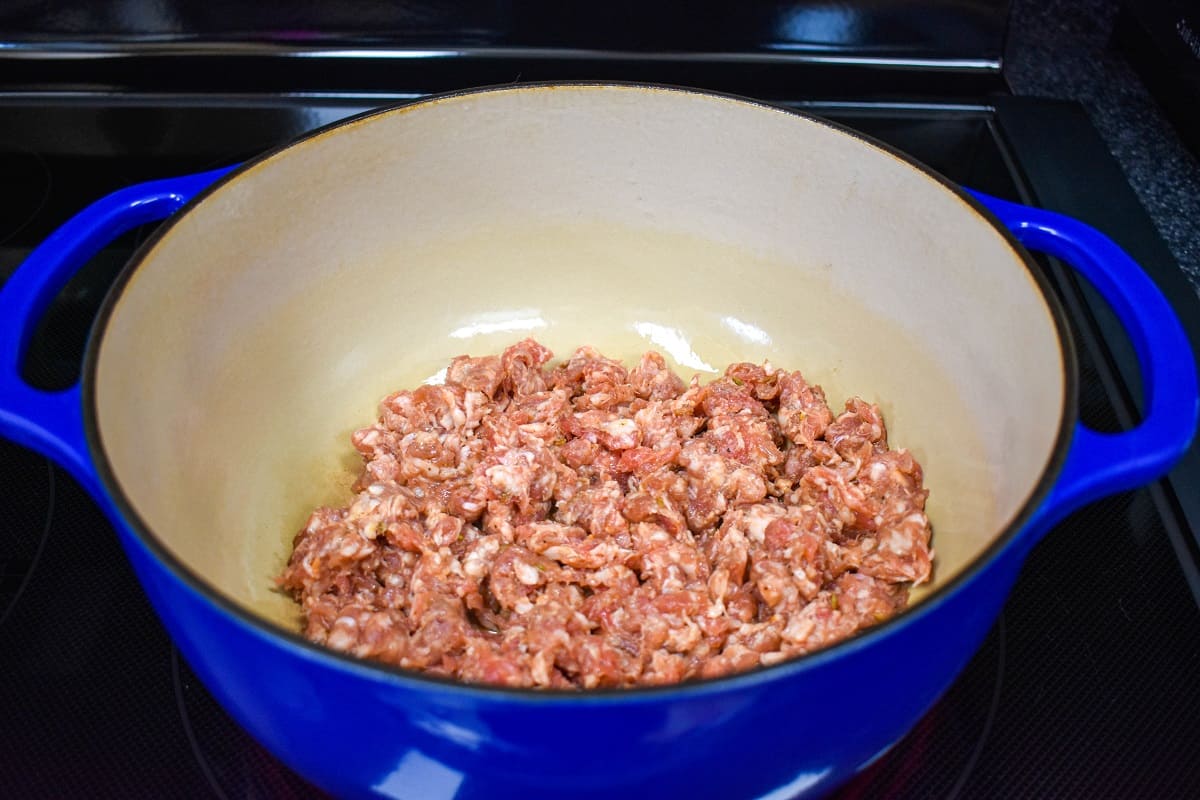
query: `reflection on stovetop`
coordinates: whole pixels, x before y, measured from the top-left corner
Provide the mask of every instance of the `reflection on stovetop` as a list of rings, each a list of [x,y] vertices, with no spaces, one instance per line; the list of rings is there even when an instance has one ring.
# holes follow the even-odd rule
[[[1062,525],[1034,552],[991,638],[946,695],[905,739],[841,791],[837,797],[1200,797],[1200,765],[1192,746],[1200,737],[1200,615],[1166,535],[1161,507],[1144,491],[1114,497],[1084,510]],[[17,797],[320,797],[319,793],[251,740],[217,705],[174,650],[144,598],[105,519],[72,479],[37,455],[0,441],[0,675],[0,787]],[[6,276],[51,229],[93,198],[130,183],[235,162],[362,108],[363,102],[324,100],[225,101],[215,98],[173,102],[150,98],[137,102],[3,103],[6,125],[0,131],[0,172],[6,179],[0,223],[0,276]],[[806,104],[812,110],[892,143],[960,182],[1004,197],[1019,197],[1020,178],[990,109]],[[74,379],[90,321],[111,281],[147,231],[132,232],[96,257],[63,292],[36,336],[23,373],[38,385],[61,388]],[[1081,349],[1083,417],[1104,430],[1120,427],[1094,356]]]

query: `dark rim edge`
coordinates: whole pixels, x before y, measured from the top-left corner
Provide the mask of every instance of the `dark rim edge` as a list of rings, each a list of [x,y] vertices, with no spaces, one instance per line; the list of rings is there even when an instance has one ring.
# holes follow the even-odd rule
[[[1075,343],[1062,304],[1042,269],[1008,229],[984,205],[951,180],[894,147],[844,125],[798,110],[735,94],[681,86],[631,81],[547,81],[491,85],[428,95],[418,100],[374,109],[327,124],[243,162],[207,187],[160,225],[134,253],[110,287],[89,333],[81,377],[84,427],[88,447],[99,481],[112,505],[134,536],[186,587],[259,638],[282,639],[299,655],[358,673],[363,677],[388,680],[412,690],[432,689],[488,698],[538,703],[590,704],[705,695],[796,675],[862,648],[930,613],[966,585],[1016,541],[1046,500],[1066,459],[1077,418],[1078,367]],[[555,87],[610,87],[677,92],[719,98],[801,118],[845,134],[900,161],[949,191],[993,228],[1012,249],[1040,291],[1058,333],[1064,373],[1063,408],[1053,450],[1035,486],[1017,512],[990,544],[951,580],[933,590],[930,595],[887,620],[816,652],[745,672],[665,686],[580,690],[527,689],[465,683],[358,658],[317,644],[250,611],[222,593],[173,554],[138,513],[123,490],[104,451],[98,427],[94,379],[104,330],[132,275],[173,227],[206,198],[287,149],[375,117],[459,97],[495,92]]]

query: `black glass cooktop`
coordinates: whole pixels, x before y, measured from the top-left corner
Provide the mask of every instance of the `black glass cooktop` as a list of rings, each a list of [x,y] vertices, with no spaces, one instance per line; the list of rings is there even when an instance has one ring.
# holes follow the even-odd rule
[[[1200,797],[1200,609],[1197,604],[1198,459],[1195,449],[1170,481],[1094,504],[1063,523],[1033,552],[998,624],[962,676],[908,737],[836,795],[841,798]],[[122,797],[312,798],[320,793],[270,756],[217,706],[170,643],[128,567],[113,532],[96,507],[65,472],[26,450],[0,441],[0,795],[16,797]],[[99,96],[0,97],[0,279],[8,276],[41,238],[92,199],[130,183],[231,163],[387,98]],[[1081,110],[1075,106],[998,96],[986,104],[796,103],[897,146],[959,182],[1006,198],[1038,203],[1079,216],[1108,231],[1140,260],[1169,293],[1197,342],[1198,304]],[[1082,415],[1096,427],[1115,431],[1136,419],[1138,385],[1128,346],[1096,299],[1055,264],[1048,264],[1082,345]],[[92,316],[116,273],[147,230],[132,232],[96,257],[55,302],[24,366],[28,379],[49,389],[73,381]]]

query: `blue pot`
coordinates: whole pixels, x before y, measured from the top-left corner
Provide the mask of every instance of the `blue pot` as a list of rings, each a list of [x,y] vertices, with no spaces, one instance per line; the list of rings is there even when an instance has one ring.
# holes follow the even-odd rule
[[[954,680],[993,624],[1030,548],[1064,515],[1097,497],[1146,483],[1165,473],[1190,444],[1199,406],[1192,351],[1166,301],[1142,271],[1105,236],[1072,219],[961,190],[878,144],[808,117],[722,96],[650,87],[568,85],[497,89],[453,95],[341,123],[241,167],[133,186],[94,203],[49,237],[0,291],[0,433],[63,464],[111,518],[147,595],[194,671],[230,714],[278,757],[319,786],[338,795],[410,798],[675,796],[779,798],[820,794],[848,778],[898,741]],[[278,551],[232,582],[216,572],[245,559],[235,543],[256,530],[227,533],[240,496],[204,440],[257,430],[255,421],[208,420],[206,413],[255,377],[232,378],[220,370],[222,353],[245,351],[254,360],[281,353],[251,336],[225,343],[230,326],[197,324],[200,313],[272,319],[319,362],[330,326],[293,327],[339,305],[331,296],[298,316],[283,295],[309,280],[306,251],[331,247],[311,260],[315,271],[387,224],[363,222],[409,184],[421,203],[388,213],[431,230],[459,205],[463,217],[560,211],[576,201],[583,212],[632,209],[662,225],[674,224],[667,209],[713,190],[713,202],[686,209],[691,218],[723,213],[748,241],[791,191],[813,193],[814,203],[793,218],[815,219],[824,193],[842,216],[879,212],[925,215],[926,230],[880,231],[880,250],[903,260],[908,238],[926,237],[916,252],[936,261],[938,238],[962,239],[966,261],[1013,264],[1012,297],[1035,298],[1000,314],[1004,294],[972,292],[944,315],[963,335],[966,355],[932,342],[931,350],[976,363],[991,385],[978,396],[1025,396],[1013,383],[1027,367],[1043,433],[1044,455],[1011,454],[1015,477],[988,463],[979,472],[1025,487],[1015,499],[996,491],[997,524],[907,612],[854,638],[809,656],[741,675],[666,688],[586,693],[531,692],[468,686],[362,662],[311,644],[249,601],[283,565]],[[1076,423],[1074,346],[1045,278],[1018,243],[1065,260],[1106,297],[1134,341],[1147,391],[1145,419],[1122,435],[1098,434]],[[112,291],[90,338],[82,385],[51,394],[22,383],[18,364],[49,300],[92,254],[123,231],[171,216],[134,258]],[[578,309],[556,310],[553,287],[521,273],[534,310],[455,326],[442,346],[480,352],[535,327],[552,337]],[[413,274],[406,318],[496,277],[469,265],[426,295]],[[805,368],[776,354],[778,317],[766,293],[751,338],[730,345]],[[928,295],[962,272],[934,265],[927,277],[881,265],[878,278],[899,293],[928,277]],[[989,414],[1009,427],[979,434],[999,444],[1022,439],[1022,410],[1011,401]],[[682,365],[707,341],[663,301],[658,313],[686,334]],[[172,533],[212,508],[212,548]],[[1021,352],[1029,306],[1052,338]],[[825,168],[846,170],[848,191],[826,179],[818,189],[794,187]],[[636,170],[595,192],[585,188],[608,179],[647,147],[655,151]],[[735,307],[736,284],[694,290],[697,308],[726,293]],[[705,268],[695,261],[673,302],[682,309]],[[327,368],[354,371],[354,346],[341,342]],[[181,399],[217,380],[230,382],[193,407]],[[950,549],[952,531],[932,511],[938,550]],[[328,218],[348,202],[359,204],[310,238],[313,219]],[[230,264],[260,236],[269,240],[246,265]],[[530,138],[537,162],[504,161]],[[505,136],[498,150],[458,172],[458,164]],[[403,161],[407,183],[371,177]],[[261,265],[282,248],[297,270]],[[783,174],[801,157],[807,163],[791,182],[759,176]],[[328,274],[354,285],[351,258]],[[972,319],[1011,319],[972,334]],[[414,370],[446,358],[423,349]],[[652,198],[689,186],[660,210]],[[200,248],[209,252],[214,282],[206,283]],[[880,186],[901,186],[879,206]],[[241,597],[237,581],[263,581]],[[401,319],[396,335],[418,337]],[[928,470],[932,504],[940,488]],[[228,467],[253,473],[244,458]],[[1042,362],[1059,371],[1043,381]],[[793,272],[797,287],[813,276]],[[563,337],[579,335],[569,319]]]

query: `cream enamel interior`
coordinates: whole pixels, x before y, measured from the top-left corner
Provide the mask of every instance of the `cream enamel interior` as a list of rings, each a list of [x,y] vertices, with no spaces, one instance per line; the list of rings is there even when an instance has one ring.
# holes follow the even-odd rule
[[[769,359],[823,385],[835,410],[850,393],[882,403],[893,445],[911,448],[925,468],[937,555],[935,584],[946,581],[986,548],[1032,492],[1054,449],[1065,394],[1062,357],[1051,313],[1019,257],[993,228],[957,196],[892,155],[823,124],[755,104],[688,92],[636,87],[520,87],[454,96],[358,120],[281,151],[225,184],[184,215],[143,259],[113,309],[97,355],[95,392],[98,433],[115,477],[135,509],[170,551],[229,598],[283,625],[296,625],[296,607],[271,589],[295,535],[314,506],[343,500],[359,465],[348,434],[373,420],[377,402],[386,392],[430,378],[455,355],[494,353],[525,335],[534,335],[562,356],[585,342],[627,359],[653,346],[669,354],[685,377],[736,361]]]

